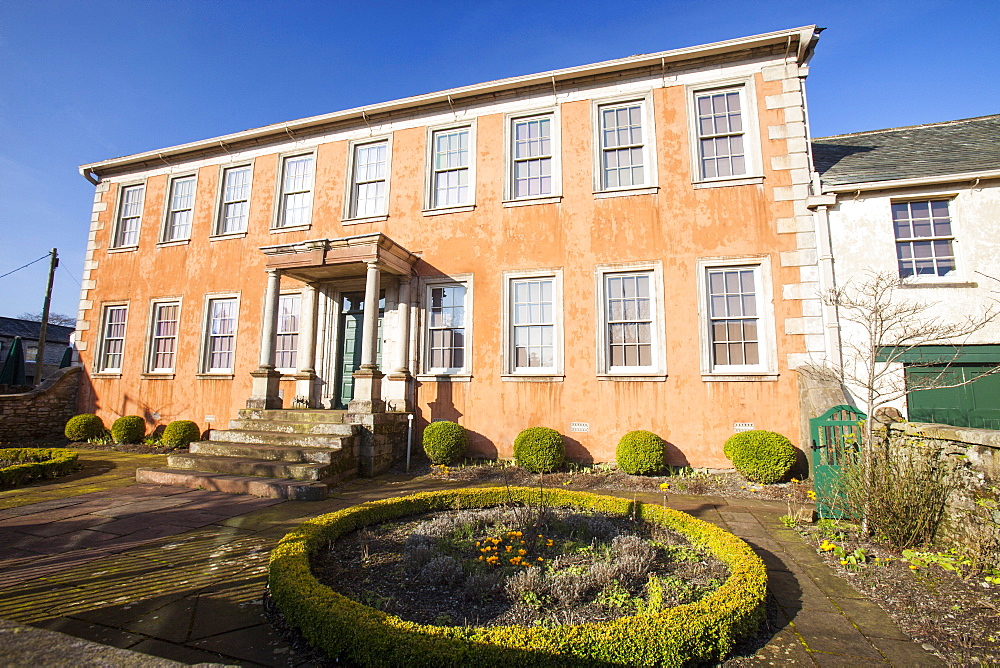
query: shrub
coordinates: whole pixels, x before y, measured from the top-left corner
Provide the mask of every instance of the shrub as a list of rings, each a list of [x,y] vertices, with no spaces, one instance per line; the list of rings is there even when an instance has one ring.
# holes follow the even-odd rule
[[[464,455],[468,442],[468,437],[464,428],[456,423],[448,421],[438,421],[432,423],[425,428],[423,434],[423,448],[433,464],[449,465],[456,461]]]
[[[724,446],[724,453],[732,462],[737,471],[750,481],[766,484],[775,483],[782,479],[796,462],[796,451],[789,439],[777,433],[764,430],[751,430],[735,434],[727,440]]]
[[[520,432],[513,443],[513,451],[516,463],[529,471],[539,473],[553,471],[563,464],[565,457],[565,453],[561,435],[556,430],[545,427],[531,427]]]
[[[185,447],[192,442],[200,440],[201,434],[199,427],[195,422],[187,420],[177,420],[169,423],[164,430],[160,441],[163,446],[171,448]]]
[[[145,435],[145,422],[142,417],[134,415],[128,415],[116,419],[111,428],[111,433],[114,443],[139,443]]]
[[[624,435],[617,446],[616,459],[618,468],[626,473],[634,475],[657,473],[661,472],[664,467],[665,440],[650,431],[634,430]]]
[[[421,493],[363,504],[311,519],[283,538],[269,556],[268,585],[273,600],[289,625],[329,656],[356,665],[397,665],[420,666],[461,665],[493,666],[498,665],[572,666],[595,665],[694,665],[719,662],[733,647],[737,639],[756,631],[763,618],[767,578],[766,567],[748,544],[722,529],[675,510],[619,498],[562,490],[537,490],[522,488],[472,488]],[[435,626],[408,622],[352,600],[319,583],[310,570],[310,556],[342,535],[362,527],[412,515],[455,508],[497,507],[511,502],[538,505],[543,497],[551,507],[573,507],[626,517],[634,516],[680,533],[727,565],[730,576],[713,592],[688,604],[652,610],[606,622],[552,627],[493,626],[489,627]],[[526,592],[535,582],[523,582]]]
[[[64,433],[67,439],[74,442],[80,442],[99,437],[103,435],[105,431],[105,427],[101,418],[94,414],[79,414],[69,419],[66,424]]]
[[[68,449],[53,449],[11,448],[9,449],[0,449],[0,487],[9,486],[16,486],[30,481],[34,479],[51,478],[68,474],[77,469],[77,453]]]

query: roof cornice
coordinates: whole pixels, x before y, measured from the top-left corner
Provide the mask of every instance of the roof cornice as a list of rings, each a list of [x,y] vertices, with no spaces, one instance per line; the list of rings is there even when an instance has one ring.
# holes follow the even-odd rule
[[[880,181],[851,183],[823,186],[822,192],[837,194],[864,191],[882,190],[942,184],[951,184],[966,181],[973,182],[979,180],[1000,178],[1000,169],[951,174]]]
[[[95,183],[99,179],[102,171],[119,170],[153,160],[165,161],[169,158],[214,148],[225,148],[227,144],[250,140],[263,140],[284,135],[294,137],[296,132],[322,125],[355,119],[360,121],[371,115],[445,102],[452,103],[460,99],[541,84],[555,84],[559,82],[617,71],[653,66],[757,48],[785,44],[790,51],[794,46],[795,60],[802,65],[808,61],[818,37],[818,31],[815,25],[800,27],[701,45],[648,54],[644,54],[591,64],[502,79],[384,102],[252,129],[198,141],[82,165],[79,169],[81,175]]]

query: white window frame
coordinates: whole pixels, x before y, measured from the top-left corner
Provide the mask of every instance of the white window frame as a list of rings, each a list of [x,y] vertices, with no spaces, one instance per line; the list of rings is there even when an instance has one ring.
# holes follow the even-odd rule
[[[96,374],[109,374],[120,375],[124,366],[125,354],[125,347],[127,336],[129,301],[102,303],[100,338],[97,348],[98,354],[95,360]],[[124,309],[125,318],[122,324],[123,330],[121,337],[108,337],[109,315],[112,309]],[[109,340],[121,340],[120,362],[118,367],[106,366],[107,358],[107,346]]]
[[[168,245],[188,243],[192,237],[194,222],[194,213],[197,201],[197,194],[198,180],[196,171],[171,176],[168,180],[164,201],[164,209],[160,235],[159,245]],[[191,179],[193,186],[190,209],[173,209],[173,193],[176,182]],[[170,236],[173,230],[172,224],[173,214],[178,211],[186,211],[190,212],[190,222],[187,235],[174,238]]]
[[[653,193],[658,192],[658,176],[655,119],[652,90],[634,95],[595,99],[591,103],[591,115],[593,146],[593,187],[596,197]],[[627,105],[636,105],[640,106],[643,137],[642,151],[644,176],[643,183],[624,186],[606,187],[603,167],[605,150],[602,126],[602,111],[610,107],[618,107]]]
[[[665,313],[662,264],[660,261],[647,261],[596,265],[595,270],[595,304],[598,324],[597,331],[597,377],[603,380],[648,380],[653,381],[666,379]],[[607,281],[608,276],[645,274],[649,276],[651,311],[650,315],[652,364],[648,366],[625,366],[615,367],[611,365],[609,331]]]
[[[561,267],[544,269],[502,272],[502,310],[501,314],[502,336],[503,380],[514,381],[562,381],[564,377],[564,345],[563,280]],[[553,283],[553,367],[515,367],[513,301],[513,282],[524,279],[551,279]]]
[[[347,170],[346,189],[342,222],[346,224],[353,224],[382,221],[388,219],[392,174],[392,152],[393,139],[391,135],[376,136],[350,141],[348,145],[348,161]],[[368,215],[360,216],[356,215],[356,204],[354,194],[356,182],[355,158],[358,148],[381,143],[386,143],[385,192],[383,211]],[[375,181],[365,181],[370,183]]]
[[[220,165],[212,234],[211,237],[229,238],[234,237],[241,237],[246,235],[249,227],[250,209],[253,191],[254,162]],[[248,173],[246,225],[242,230],[231,232],[224,231],[225,213],[226,204],[231,203],[226,200],[226,179],[229,172],[243,169],[247,169]]]
[[[298,368],[299,356],[298,356],[302,322],[302,312],[303,296],[301,291],[282,292],[279,296],[279,306],[278,315],[275,325],[275,339],[274,346],[276,365],[276,370],[282,373],[288,374],[295,373]],[[296,342],[295,353],[296,366],[285,367],[277,366],[278,352],[278,336],[291,334],[294,333]],[[296,316],[296,330],[293,332],[289,331],[285,332],[281,329],[282,322],[280,306],[280,300],[283,298],[297,298],[299,299],[299,307]]]
[[[473,328],[473,274],[457,274],[426,279],[421,282],[423,299],[421,332],[422,340],[423,361],[421,365],[423,372],[417,376],[420,380],[441,380],[444,376],[448,380],[469,380],[472,374]],[[430,323],[431,292],[435,288],[447,288],[450,287],[465,287],[464,319],[463,323],[464,335],[464,367],[440,368],[431,367],[430,344],[431,346]]]
[[[205,295],[204,301],[200,350],[199,359],[199,376],[212,377],[233,377],[237,359],[240,305],[240,293],[211,293]],[[235,300],[235,311],[232,354],[233,366],[229,369],[212,369],[210,365],[211,347],[210,343],[211,331],[212,305],[214,301]]]
[[[476,133],[476,122],[473,120],[443,125],[431,126],[427,128],[426,148],[426,160],[424,213],[443,213],[474,210],[476,202],[476,164],[477,160]],[[453,205],[438,205],[436,199],[435,176],[440,171],[458,171],[456,170],[437,170],[435,165],[436,148],[435,144],[436,134],[451,132],[464,129],[468,132],[469,152],[469,161],[465,169],[468,175],[469,198],[467,202]]]
[[[763,183],[762,147],[759,126],[755,85],[752,77],[739,78],[714,81],[684,87],[687,100],[688,128],[692,184],[697,188]],[[739,175],[706,178],[702,177],[700,134],[698,124],[697,96],[704,94],[726,92],[736,91],[740,94],[743,144],[746,173]]]
[[[556,106],[506,114],[504,118],[505,176],[503,197],[505,206],[513,206],[559,202],[562,197],[561,123],[560,107]],[[513,129],[516,122],[535,120],[547,117],[551,123],[551,168],[552,192],[546,195],[515,197],[515,169],[516,163],[514,149],[515,134]]]
[[[313,150],[292,152],[279,155],[278,161],[276,190],[271,233],[305,230],[311,228],[313,212],[315,205],[315,181],[317,169],[317,151]],[[288,161],[301,158],[312,158],[312,168],[307,189],[297,190],[290,194],[296,194],[308,192],[310,196],[309,215],[308,222],[294,225],[286,225],[285,195],[289,194],[285,190],[285,172]]]
[[[172,375],[176,372],[178,352],[182,305],[181,297],[165,297],[152,300],[150,304],[150,308],[146,350],[146,358],[144,369],[146,374],[165,375]],[[172,337],[160,337],[156,335],[157,318],[159,309],[164,306],[177,306],[176,328],[173,337],[174,342],[173,359],[173,366],[169,368],[156,368],[156,346],[157,340]]]
[[[145,198],[147,187],[146,179],[141,181],[124,183],[120,184],[113,218],[114,222],[111,238],[109,240],[109,250],[133,250],[137,248],[140,240],[145,203]],[[142,188],[142,202],[139,206],[138,219],[135,242],[131,244],[120,243],[123,232],[124,212],[124,202],[126,191],[135,188]]]
[[[770,256],[761,255],[734,257],[700,258],[697,263],[697,285],[702,379],[706,381],[740,381],[777,380],[778,375],[772,280]],[[741,267],[754,268],[757,304],[758,365],[714,365],[713,361],[708,282],[708,272],[712,269],[732,269]]]
[[[893,240],[892,253],[894,269],[900,280],[905,285],[915,285],[952,284],[968,280],[962,271],[966,264],[960,256],[959,231],[959,218],[958,214],[960,207],[957,202],[959,196],[954,192],[948,192],[896,197],[890,197],[888,207],[888,220],[891,227]],[[892,206],[898,204],[908,204],[935,201],[946,201],[948,208],[951,230],[951,235],[943,237],[915,237],[911,239],[900,239],[896,237],[894,226],[895,222],[892,215]],[[955,269],[949,274],[944,276],[913,275],[905,278],[901,276],[898,257],[898,246],[901,241],[922,241],[925,240],[950,240]]]

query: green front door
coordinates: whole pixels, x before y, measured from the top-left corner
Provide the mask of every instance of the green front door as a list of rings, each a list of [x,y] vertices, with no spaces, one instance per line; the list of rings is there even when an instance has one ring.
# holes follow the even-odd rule
[[[841,519],[850,514],[843,493],[841,480],[843,464],[856,452],[861,439],[861,422],[867,417],[855,408],[847,405],[839,405],[829,409],[821,416],[809,419],[812,445],[811,469],[818,513],[821,518],[830,518]]]
[[[361,361],[364,302],[364,292],[342,293],[338,332],[338,343],[335,394],[338,409],[346,408],[353,397],[354,378],[353,373],[360,367]],[[381,353],[382,325],[384,310],[384,293],[380,295],[378,325],[376,362],[381,368]]]

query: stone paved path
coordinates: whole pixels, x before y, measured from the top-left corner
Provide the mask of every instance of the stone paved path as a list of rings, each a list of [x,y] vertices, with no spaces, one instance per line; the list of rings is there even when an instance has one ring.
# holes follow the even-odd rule
[[[150,460],[135,455],[114,459],[115,453],[81,453],[92,475],[0,493],[0,618],[184,663],[214,662],[250,666],[295,666],[309,663],[276,635],[263,615],[261,601],[269,551],[281,536],[308,517],[369,500],[454,485],[443,481],[412,481],[395,475],[341,485],[326,501],[310,503],[250,498],[205,491],[131,484],[125,478],[129,470]],[[779,612],[781,626],[767,644],[752,656],[734,659],[734,665],[870,665],[927,666],[944,664],[904,635],[881,610],[839,579],[799,537],[779,524],[784,503],[670,495],[668,504],[728,529],[750,542],[768,565],[772,603]],[[662,503],[662,495],[652,494],[639,500]]]

